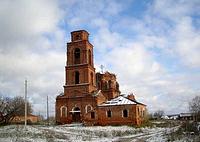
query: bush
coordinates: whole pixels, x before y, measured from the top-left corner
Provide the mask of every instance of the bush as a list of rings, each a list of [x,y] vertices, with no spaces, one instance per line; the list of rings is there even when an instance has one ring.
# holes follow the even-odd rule
[[[153,125],[151,121],[147,120],[145,121],[139,126],[137,126],[137,128],[144,127],[153,127]]]
[[[198,127],[197,129],[198,124],[196,122],[192,122],[186,121],[187,122],[183,122],[179,128],[178,129],[178,130],[173,132],[169,134],[167,138],[168,138],[168,141],[182,140],[187,141],[199,142],[200,136],[199,137]]]
[[[181,127],[183,131],[188,132],[195,132],[193,133],[198,134],[198,127],[197,129],[198,124],[195,122],[189,123],[191,122],[187,121],[183,123]]]

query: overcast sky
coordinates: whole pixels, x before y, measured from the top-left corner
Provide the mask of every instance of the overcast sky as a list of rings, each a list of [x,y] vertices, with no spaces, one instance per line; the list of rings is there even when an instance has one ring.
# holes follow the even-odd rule
[[[104,70],[110,71],[116,74],[119,82],[121,92],[126,94],[133,92],[136,96],[137,100],[146,104],[150,112],[160,109],[164,110],[167,114],[171,113],[188,112],[188,102],[195,96],[200,94],[200,0],[194,0],[115,0],[57,0],[0,0],[0,95],[12,97],[24,95],[24,80],[28,79],[28,99],[33,104],[34,114],[45,114],[46,108],[46,96],[49,96],[51,116],[54,114],[55,99],[58,94],[63,91],[65,66],[66,60],[66,43],[70,41],[70,32],[75,30],[86,29],[90,34],[90,41],[94,46],[94,57],[96,71],[98,72],[101,64],[105,66]]]

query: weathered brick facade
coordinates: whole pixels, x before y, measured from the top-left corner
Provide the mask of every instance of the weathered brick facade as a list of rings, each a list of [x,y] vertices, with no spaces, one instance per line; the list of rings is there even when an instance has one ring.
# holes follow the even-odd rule
[[[88,32],[84,30],[77,31],[71,32],[71,42],[67,43],[67,61],[65,69],[66,75],[66,81],[64,87],[64,94],[57,96],[56,101],[56,122],[59,124],[69,124],[75,122],[81,122],[87,125],[140,125],[143,121],[145,114],[146,106],[136,101],[134,95],[130,95],[126,97],[120,95],[119,84],[116,79],[116,75],[108,72],[102,73],[95,73],[93,58],[93,45],[89,42],[88,37],[89,36]]]

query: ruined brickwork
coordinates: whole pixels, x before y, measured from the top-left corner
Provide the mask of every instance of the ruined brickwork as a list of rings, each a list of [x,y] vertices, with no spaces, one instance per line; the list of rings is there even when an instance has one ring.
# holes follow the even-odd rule
[[[139,125],[143,122],[146,110],[146,105],[143,104],[136,101],[134,95],[124,96],[120,95],[119,84],[117,81],[115,74],[107,72],[103,73],[96,73],[95,71],[93,57],[93,45],[88,41],[89,35],[88,31],[83,30],[71,32],[71,42],[67,43],[67,61],[66,65],[65,70],[66,81],[64,87],[64,94],[57,96],[56,101],[56,122],[59,124],[68,124],[72,123],[77,122],[83,123],[87,125]]]

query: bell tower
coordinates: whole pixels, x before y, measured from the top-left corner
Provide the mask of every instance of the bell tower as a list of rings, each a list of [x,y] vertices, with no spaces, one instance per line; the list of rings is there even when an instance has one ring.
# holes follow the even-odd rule
[[[95,71],[93,60],[93,45],[88,41],[89,34],[87,31],[83,30],[78,30],[80,31],[75,31],[71,32],[71,42],[67,43],[67,61],[65,69],[66,74],[66,80],[64,88],[64,93],[65,95],[70,97],[77,96],[81,96],[92,93],[92,92],[96,90]]]

